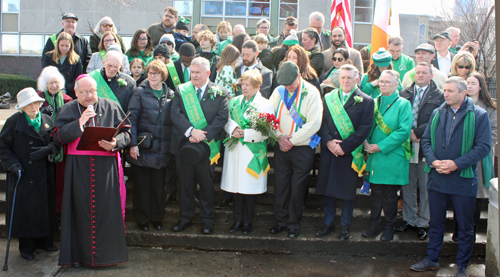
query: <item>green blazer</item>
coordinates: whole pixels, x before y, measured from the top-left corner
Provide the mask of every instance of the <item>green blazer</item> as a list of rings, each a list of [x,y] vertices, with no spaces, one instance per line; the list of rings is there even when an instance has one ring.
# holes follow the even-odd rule
[[[369,173],[369,179],[370,183],[390,185],[406,185],[409,181],[409,160],[406,159],[402,144],[410,137],[413,117],[411,105],[409,101],[399,96],[399,91],[389,96],[378,96],[375,100],[379,107],[379,110],[383,117],[384,122],[394,131],[388,136],[379,128],[375,120],[367,140],[371,144],[377,144],[381,151],[369,155],[367,163],[367,170]]]

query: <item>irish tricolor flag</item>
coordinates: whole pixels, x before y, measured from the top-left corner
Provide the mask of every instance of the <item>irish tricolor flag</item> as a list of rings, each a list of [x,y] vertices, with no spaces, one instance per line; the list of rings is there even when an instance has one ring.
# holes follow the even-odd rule
[[[399,14],[395,12],[391,8],[391,0],[377,0],[376,3],[374,15],[374,20],[372,29],[371,50],[371,55],[378,51],[381,47],[387,49],[388,38],[391,36],[400,36],[399,23]]]

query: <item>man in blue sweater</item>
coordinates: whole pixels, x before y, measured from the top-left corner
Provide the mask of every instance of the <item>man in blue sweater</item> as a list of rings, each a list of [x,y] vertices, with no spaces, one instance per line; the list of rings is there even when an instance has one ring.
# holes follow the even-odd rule
[[[410,269],[416,271],[424,271],[439,268],[439,255],[443,243],[446,215],[449,202],[453,204],[459,228],[459,243],[456,263],[458,267],[457,276],[467,276],[467,267],[472,251],[474,239],[473,216],[478,186],[476,163],[488,155],[491,142],[491,129],[488,115],[484,109],[474,105],[472,100],[466,96],[467,90],[467,83],[460,77],[451,77],[445,82],[444,91],[446,102],[434,111],[430,119],[421,141],[421,146],[428,165],[429,176],[427,185],[430,209],[429,241],[426,258],[419,263],[412,265]]]

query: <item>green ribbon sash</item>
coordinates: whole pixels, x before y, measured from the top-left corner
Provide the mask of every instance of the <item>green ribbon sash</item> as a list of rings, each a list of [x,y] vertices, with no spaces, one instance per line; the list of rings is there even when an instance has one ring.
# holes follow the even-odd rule
[[[88,74],[94,78],[97,84],[97,91],[98,97],[101,97],[116,101],[120,106],[122,108],[120,103],[113,92],[108,85],[104,79],[101,74],[100,69],[98,69]]]
[[[201,108],[200,102],[197,96],[193,86],[190,81],[183,84],[179,85],[179,91],[187,113],[187,115],[194,128],[201,130],[205,128],[208,124]],[[213,138],[210,142],[204,141],[209,145],[210,149],[210,157],[209,157],[211,164],[215,163],[217,164],[220,157],[220,152],[221,144],[220,140],[216,142]]]
[[[393,131],[393,129],[384,122],[383,117],[379,110],[377,101],[373,101],[375,102],[374,111],[374,115],[375,121],[380,130],[387,136],[389,136]],[[406,159],[409,160],[412,155],[413,157],[413,151],[411,147],[410,141],[409,137],[408,140],[403,143],[402,146],[403,146]]]
[[[258,179],[260,173],[262,170],[265,177],[270,168],[267,156],[267,142],[265,141],[253,143],[249,142],[244,142],[243,138],[238,139],[242,144],[247,146],[254,156],[248,165],[247,164],[246,172]],[[232,98],[229,104],[231,117],[243,130],[249,127],[249,120],[244,117],[248,105],[244,105],[244,107],[239,103],[244,100],[243,96]],[[253,99],[245,104],[249,104]]]
[[[339,96],[339,90],[337,89],[330,93],[325,96],[325,100],[330,113],[337,128],[343,140],[347,138],[355,132],[354,128],[350,119],[344,108],[342,101]],[[360,144],[355,150],[351,152],[353,159],[351,167],[357,172],[359,177],[363,177],[363,172],[366,167],[366,163],[364,160],[362,152],[363,147]]]
[[[464,121],[463,133],[461,155],[463,156],[472,149],[474,139],[475,127],[475,115],[473,110],[467,112]],[[435,144],[437,127],[438,127],[440,119],[440,113],[438,110],[432,120],[430,134],[431,144],[433,152],[435,152]],[[465,178],[474,178],[474,173],[471,166],[460,171],[460,177]],[[423,171],[430,173],[431,169],[428,163]]]
[[[105,59],[106,54],[106,50],[101,50],[100,52],[99,50],[99,54],[100,56],[102,61],[106,60]]]
[[[167,67],[167,69],[170,75],[172,80],[175,87],[179,86],[181,83],[177,72],[175,67],[174,63],[170,63],[166,65]]]
[[[50,35],[50,39],[54,46],[55,48],[56,46],[57,38],[57,34],[53,34],[51,37]]]

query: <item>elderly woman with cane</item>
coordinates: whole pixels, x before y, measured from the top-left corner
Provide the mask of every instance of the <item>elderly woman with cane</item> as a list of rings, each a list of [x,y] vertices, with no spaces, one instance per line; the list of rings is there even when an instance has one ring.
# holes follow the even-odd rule
[[[0,133],[0,159],[3,166],[7,171],[7,191],[6,195],[7,221],[12,223],[12,236],[19,238],[19,248],[22,258],[28,261],[34,260],[34,253],[37,247],[49,252],[59,251],[53,244],[53,235],[57,228],[57,223],[55,207],[55,187],[53,163],[53,157],[59,152],[59,148],[52,143],[49,131],[52,126],[52,119],[39,111],[41,105],[45,100],[39,97],[33,88],[25,88],[19,92],[17,96],[18,102],[16,107],[19,111],[6,120],[5,124]],[[19,175],[19,171],[23,172],[17,190],[17,199],[13,199],[13,191]],[[10,216],[13,202],[15,202],[15,212],[11,219]]]

